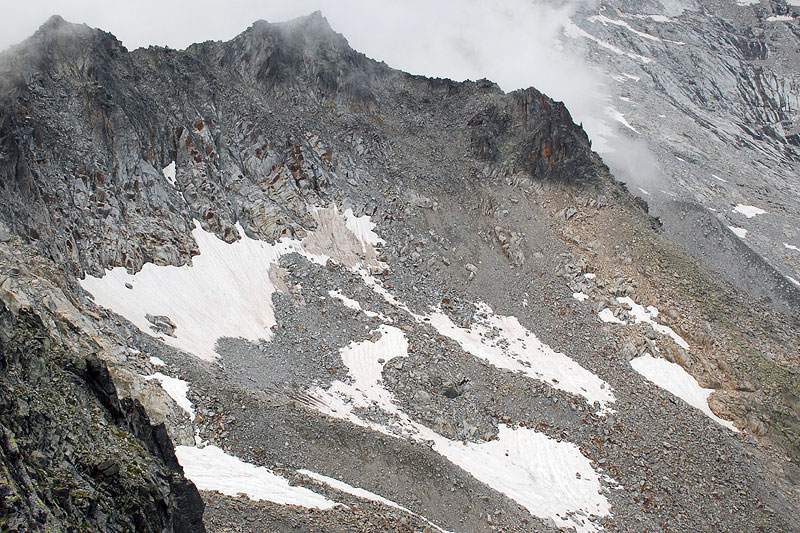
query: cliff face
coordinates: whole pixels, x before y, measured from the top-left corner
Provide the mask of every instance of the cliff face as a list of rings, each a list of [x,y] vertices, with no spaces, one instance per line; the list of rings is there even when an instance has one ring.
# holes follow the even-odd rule
[[[183,51],[155,48],[127,51],[112,35],[52,18],[28,41],[0,54],[0,296],[6,309],[0,316],[4,526],[102,529],[288,531],[532,530],[633,531],[657,529],[790,530],[797,512],[800,448],[799,325],[795,317],[769,309],[710,272],[663,235],[659,222],[610,174],[564,106],[531,88],[506,94],[490,81],[459,82],[408,75],[366,58],[316,14],[283,24],[256,23],[232,41],[196,44]]]
[[[127,398],[120,399],[105,364],[95,354],[77,354],[53,338],[40,319],[29,307],[12,311],[4,310],[0,316],[0,399],[2,406],[0,448],[2,485],[0,522],[4,531],[70,531],[80,529],[111,531],[202,531],[203,502],[194,486],[184,479],[164,425],[152,426],[141,404]]]
[[[660,218],[669,237],[739,287],[784,312],[800,313],[800,253],[796,253],[800,214],[796,199],[800,191],[800,147],[797,142],[800,125],[800,6],[781,1],[748,2],[692,0],[676,2],[632,2],[613,0],[599,4],[577,4],[564,46],[576,48],[607,84],[609,96],[602,116],[614,132],[608,143],[617,147],[616,153],[602,154],[618,178],[629,184],[632,192],[647,201],[653,214]],[[738,205],[759,207],[758,215],[746,215],[735,209]]]

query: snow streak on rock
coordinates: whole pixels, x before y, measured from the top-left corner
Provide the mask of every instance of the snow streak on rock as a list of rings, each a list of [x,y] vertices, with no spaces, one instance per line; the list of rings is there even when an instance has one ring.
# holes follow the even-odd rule
[[[742,239],[746,238],[747,230],[744,228],[742,228],[734,226],[728,226],[728,230],[729,228],[735,235],[741,239]]]
[[[340,291],[334,290],[329,290],[328,293],[331,297],[340,301],[346,307],[350,309],[362,312],[367,316],[371,318],[376,317],[380,317],[381,320],[386,321],[390,321],[390,320],[375,312],[367,310],[363,310],[359,302],[343,295]]]
[[[602,492],[600,481],[590,462],[573,443],[559,442],[531,429],[500,426],[497,439],[483,443],[464,443],[447,439],[426,426],[416,422],[395,405],[393,395],[382,386],[382,368],[393,357],[407,357],[407,342],[403,333],[397,328],[384,325],[379,329],[380,336],[377,340],[352,343],[340,352],[353,383],[335,382],[327,389],[318,388],[311,392],[310,406],[324,413],[392,436],[432,443],[433,449],[487,485],[515,500],[535,516],[552,519],[561,527],[573,527],[580,531],[594,531],[598,529],[587,517],[610,515],[610,507]],[[381,416],[375,416],[375,408],[381,412]]]
[[[176,188],[176,164],[173,160],[170,164],[163,168],[162,173],[172,186]]]
[[[364,499],[373,501],[402,511],[421,519],[437,530],[443,533],[451,533],[431,522],[424,517],[394,502],[372,492],[361,488],[355,487],[341,481],[309,470],[301,469],[296,472],[307,476],[317,481],[325,484],[339,491]]]
[[[732,211],[742,214],[748,218],[753,218],[754,216],[767,213],[768,212],[758,207],[741,204],[737,204]]]
[[[653,306],[645,307],[636,303],[631,297],[617,297],[617,301],[629,308],[629,312],[636,322],[644,322],[650,324],[655,332],[671,337],[678,345],[687,350],[689,349],[688,343],[671,328],[655,321],[659,313],[657,308]]]
[[[486,303],[478,303],[475,323],[468,328],[459,327],[445,314],[438,310],[424,317],[441,334],[455,341],[467,352],[497,367],[519,372],[546,383],[552,387],[584,398],[591,405],[597,402],[600,406],[600,415],[609,412],[611,403],[616,400],[609,384],[564,354],[555,351],[520,324],[516,317],[497,315]]]
[[[194,410],[192,404],[187,395],[189,387],[189,383],[183,380],[165,375],[157,371],[154,375],[144,377],[147,380],[157,380],[166,393],[175,401],[177,405],[185,411],[192,421],[195,416]]]
[[[216,491],[229,496],[245,495],[256,501],[267,501],[279,504],[285,504],[325,510],[340,505],[308,489],[290,485],[288,480],[263,467],[259,467],[245,462],[215,446],[209,445],[202,448],[185,446],[177,446],[175,452],[187,478],[193,482],[199,490]]]
[[[654,358],[649,354],[645,354],[637,358],[633,359],[630,363],[633,368],[647,379],[659,387],[668,391],[688,404],[698,409],[717,422],[732,431],[737,432],[737,428],[730,422],[722,419],[715,415],[709,407],[707,399],[713,390],[700,387],[696,379],[689,374],[679,365],[660,358]]]

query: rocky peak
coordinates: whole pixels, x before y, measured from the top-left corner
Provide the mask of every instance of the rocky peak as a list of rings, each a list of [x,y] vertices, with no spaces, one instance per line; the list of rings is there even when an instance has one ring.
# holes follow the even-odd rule
[[[110,375],[99,406],[88,387],[82,405],[106,407],[110,423],[130,424],[122,415],[135,399],[153,423],[116,442],[134,444],[123,464],[103,451],[75,456],[74,440],[103,443],[109,422],[79,411],[61,429],[86,422],[90,436],[70,435],[22,459],[20,494],[69,479],[71,465],[95,472],[82,485],[100,491],[136,486],[172,491],[164,507],[200,511],[174,468],[176,459],[203,493],[209,530],[288,530],[306,526],[327,531],[404,531],[438,527],[461,531],[634,530],[791,530],[800,496],[787,485],[800,478],[797,416],[800,325],[790,317],[771,313],[698,265],[653,227],[655,222],[610,174],[564,105],[531,88],[506,94],[488,81],[465,82],[408,75],[365,57],[316,14],[283,24],[257,23],[230,42],[205,42],[179,52],[157,47],[126,52],[111,35],[56,20],[29,41],[47,44],[9,52],[19,89],[0,93],[0,301],[1,353],[30,353],[28,338],[48,338],[75,356],[59,367],[60,351],[52,355],[53,371],[34,381],[6,377],[48,359],[48,347],[14,365],[0,364],[1,422],[19,442],[39,442],[43,426],[28,427],[33,409],[59,417],[57,406],[76,396],[60,383],[91,383],[97,373],[80,372],[85,353],[98,353]],[[66,492],[55,486],[49,507],[96,521],[82,486]],[[268,503],[216,494],[221,470],[244,483],[231,491]],[[251,493],[256,473],[290,499]],[[0,471],[20,454],[0,435]],[[167,523],[174,514],[149,512],[158,531],[189,529]],[[66,465],[29,482],[22,477],[39,463],[57,465]],[[178,481],[150,483],[126,464]],[[33,327],[9,315],[30,311],[42,320]],[[643,20],[632,16],[606,31],[624,31]],[[669,33],[647,46],[679,47]]]
[[[7,76],[22,68],[49,71],[63,62],[75,62],[78,58],[87,59],[91,58],[98,62],[105,61],[127,50],[117,38],[111,34],[98,29],[91,28],[85,24],[70,23],[58,15],[53,15],[30,37],[21,43],[5,51],[0,54],[0,67]]]

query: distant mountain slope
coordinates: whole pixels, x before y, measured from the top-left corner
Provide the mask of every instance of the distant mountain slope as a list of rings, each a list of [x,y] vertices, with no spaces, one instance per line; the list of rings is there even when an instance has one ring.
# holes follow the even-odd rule
[[[795,249],[799,246],[800,150],[800,7],[781,1],[750,2],[690,0],[678,2],[604,2],[597,5],[579,4],[566,31],[568,46],[585,47],[588,64],[598,67],[611,86],[612,100],[605,105],[609,123],[616,123],[617,139],[605,141],[611,152],[603,154],[618,177],[630,185],[632,192],[645,200],[664,224],[665,232],[693,255],[757,298],[764,298],[780,310],[800,314],[800,254]]]

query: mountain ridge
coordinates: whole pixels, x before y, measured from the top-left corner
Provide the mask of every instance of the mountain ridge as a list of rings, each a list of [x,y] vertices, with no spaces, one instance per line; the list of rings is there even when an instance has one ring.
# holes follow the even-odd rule
[[[613,177],[565,106],[530,88],[505,94],[489,81],[457,82],[403,74],[353,51],[317,14],[283,26],[257,23],[229,43],[205,42],[183,50],[98,48],[97,63],[45,62],[39,76],[20,76],[24,90],[0,94],[0,296],[10,312],[22,309],[37,315],[49,333],[79,353],[93,352],[105,363],[119,397],[142,404],[150,419],[162,424],[187,478],[196,482],[206,506],[205,525],[214,528],[397,531],[440,527],[460,531],[601,530],[636,531],[661,527],[790,530],[796,506],[800,426],[796,319],[765,306],[699,264],[661,232],[657,220]],[[303,31],[310,24],[343,48],[330,49]],[[84,57],[85,48],[65,46],[74,57]],[[234,471],[254,476],[237,486]],[[268,481],[289,491],[270,495]],[[316,493],[312,505],[298,486]]]

